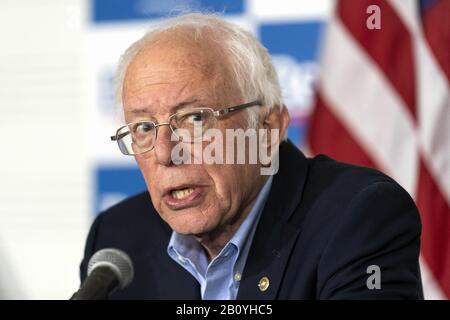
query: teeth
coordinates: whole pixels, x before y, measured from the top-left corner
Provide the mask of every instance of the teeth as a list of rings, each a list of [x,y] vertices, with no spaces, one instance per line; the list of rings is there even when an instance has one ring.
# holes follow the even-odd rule
[[[194,190],[193,188],[184,188],[186,189],[181,189],[172,191],[171,193],[173,198],[178,199],[183,199],[189,196]]]

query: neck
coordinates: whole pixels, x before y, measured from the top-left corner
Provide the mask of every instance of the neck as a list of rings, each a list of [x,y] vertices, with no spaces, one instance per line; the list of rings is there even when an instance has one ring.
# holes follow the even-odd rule
[[[219,255],[219,254],[225,246],[231,239],[243,222],[248,215],[251,209],[246,211],[244,214],[240,214],[238,219],[234,222],[206,234],[196,236],[197,241],[201,244],[206,253],[209,262]]]

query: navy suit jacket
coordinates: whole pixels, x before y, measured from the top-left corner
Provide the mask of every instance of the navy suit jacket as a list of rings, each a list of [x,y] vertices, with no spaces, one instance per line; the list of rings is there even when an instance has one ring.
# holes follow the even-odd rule
[[[290,141],[280,144],[280,167],[275,177],[252,243],[239,288],[237,299],[423,299],[418,259],[420,243],[421,224],[417,208],[407,192],[390,178],[378,171],[337,162],[323,155],[307,159]],[[128,253],[134,263],[135,277],[130,286],[111,295],[111,299],[200,299],[200,287],[196,280],[185,270],[169,257],[166,250],[172,230],[159,216],[153,206],[148,193],[144,192],[128,199],[100,214],[93,223],[86,243],[84,259],[81,264],[81,280],[85,279],[87,262],[93,253],[107,247],[118,248]],[[371,264],[380,267],[381,289],[368,289],[367,282],[371,274],[366,271]],[[267,291],[260,291],[258,284],[262,277],[270,279]]]

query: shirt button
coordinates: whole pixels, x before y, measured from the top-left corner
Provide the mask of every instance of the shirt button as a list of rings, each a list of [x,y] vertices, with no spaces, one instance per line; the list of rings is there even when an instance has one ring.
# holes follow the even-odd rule
[[[238,282],[240,281],[242,277],[241,273],[237,272],[234,276],[234,280]]]

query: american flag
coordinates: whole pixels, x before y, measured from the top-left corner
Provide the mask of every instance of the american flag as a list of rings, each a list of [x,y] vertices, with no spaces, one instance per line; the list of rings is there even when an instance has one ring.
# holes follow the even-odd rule
[[[321,71],[315,104],[308,133],[308,147],[313,154],[325,153],[339,160],[380,169],[398,181],[414,198],[421,214],[422,224],[421,267],[425,298],[430,299],[450,299],[450,93],[449,89],[450,69],[450,0],[419,1],[413,0],[342,0],[337,2],[334,14],[328,27],[322,50]],[[379,29],[369,28],[367,22],[375,11],[367,9],[374,4],[379,10]]]

